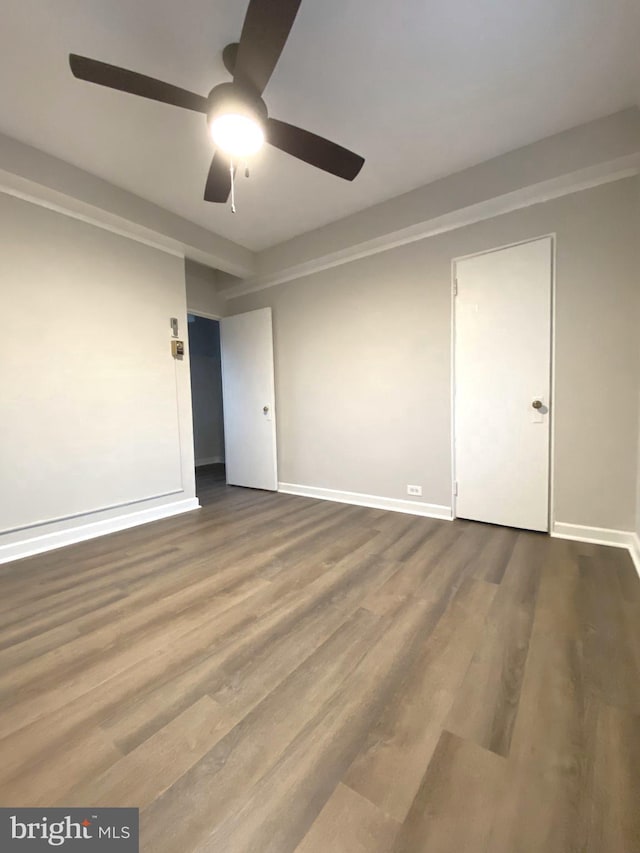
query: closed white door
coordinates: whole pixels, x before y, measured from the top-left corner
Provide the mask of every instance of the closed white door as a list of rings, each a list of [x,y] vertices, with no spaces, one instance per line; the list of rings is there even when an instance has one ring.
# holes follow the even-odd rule
[[[546,532],[549,522],[549,481],[552,249],[551,237],[537,240],[457,261],[455,267],[457,290],[455,301],[454,386],[456,515],[463,518]]]
[[[277,490],[277,468],[272,320],[270,307],[226,318],[220,320],[226,475],[228,484],[268,490]]]

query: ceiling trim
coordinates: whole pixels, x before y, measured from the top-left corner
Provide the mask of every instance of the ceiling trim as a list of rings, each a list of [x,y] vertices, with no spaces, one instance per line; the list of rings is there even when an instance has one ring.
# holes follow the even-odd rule
[[[184,247],[176,241],[170,240],[121,218],[111,215],[99,208],[94,208],[76,199],[54,191],[4,171],[0,170],[0,193],[14,197],[29,203],[55,212],[148,246],[171,255],[184,259],[185,255]]]
[[[58,212],[67,213],[76,218],[86,217],[94,224],[143,241],[193,257],[209,266],[244,278],[255,273],[255,253],[248,249],[174,213],[58,158],[6,135],[0,134],[0,183],[13,194],[22,193],[32,202],[53,205]]]
[[[467,226],[511,212],[577,192],[640,174],[640,151],[632,154],[512,191],[413,225],[354,245],[348,248],[324,255],[264,276],[257,276],[246,280],[241,284],[224,287],[219,290],[219,295],[229,300],[311,275],[315,273]]]

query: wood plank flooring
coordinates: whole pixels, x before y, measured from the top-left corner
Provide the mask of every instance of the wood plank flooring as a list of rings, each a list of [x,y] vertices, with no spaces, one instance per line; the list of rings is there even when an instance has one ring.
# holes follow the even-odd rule
[[[214,469],[199,478],[202,510],[0,567],[0,806],[138,806],[141,810],[141,849],[147,853],[545,853],[632,853],[640,851],[640,585],[627,551],[550,539],[546,536],[463,521],[453,523],[225,486]]]

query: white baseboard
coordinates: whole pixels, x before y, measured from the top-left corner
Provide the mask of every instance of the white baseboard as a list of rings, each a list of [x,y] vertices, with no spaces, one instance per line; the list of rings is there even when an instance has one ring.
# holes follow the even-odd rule
[[[195,460],[195,467],[197,468],[203,466],[215,464],[222,464],[225,460],[223,456],[215,456],[211,457],[206,457]]]
[[[371,495],[281,482],[278,486],[278,491],[283,493],[367,507],[447,520],[452,520],[452,511],[451,507],[420,502]]]
[[[157,520],[201,508],[197,498],[189,498],[132,512],[101,520],[78,525],[68,528],[12,542],[6,545],[0,545],[0,564],[41,553]]]
[[[556,522],[552,526],[551,536],[561,538],[590,543],[620,547],[628,549],[635,566],[640,576],[640,539],[636,533],[628,531]]]
[[[554,537],[599,544],[630,548],[635,534],[633,532],[614,529],[593,527],[557,522],[553,522],[551,534]]]

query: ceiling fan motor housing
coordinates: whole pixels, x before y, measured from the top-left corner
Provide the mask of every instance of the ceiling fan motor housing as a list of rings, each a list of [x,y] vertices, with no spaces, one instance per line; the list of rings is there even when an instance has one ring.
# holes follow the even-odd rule
[[[236,114],[244,116],[256,122],[265,133],[268,113],[264,100],[257,94],[239,86],[238,84],[229,82],[218,85],[209,93],[208,100],[207,120],[210,125],[217,117],[228,114]]]

